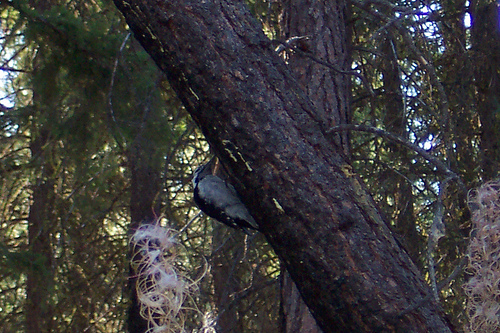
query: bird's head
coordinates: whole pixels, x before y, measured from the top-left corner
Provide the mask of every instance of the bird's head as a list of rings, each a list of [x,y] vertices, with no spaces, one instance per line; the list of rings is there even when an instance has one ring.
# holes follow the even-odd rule
[[[209,162],[205,164],[200,166],[194,171],[192,181],[194,186],[196,186],[204,177],[212,174],[212,168],[215,162],[215,157],[213,157]]]

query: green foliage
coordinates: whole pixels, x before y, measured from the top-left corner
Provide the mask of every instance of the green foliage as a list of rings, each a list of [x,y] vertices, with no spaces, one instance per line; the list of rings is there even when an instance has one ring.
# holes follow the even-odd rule
[[[1,109],[0,171],[2,176],[0,191],[0,239],[2,243],[0,266],[0,302],[2,327],[10,332],[27,331],[27,316],[40,322],[40,330],[117,332],[125,330],[129,294],[122,292],[127,283],[127,238],[130,222],[130,199],[142,197],[137,188],[131,188],[132,178],[140,171],[159,173],[164,184],[154,199],[160,203],[160,216],[165,216],[171,225],[180,229],[198,212],[191,203],[190,173],[207,155],[207,143],[202,140],[158,69],[149,56],[128,33],[112,2],[18,1],[1,8],[2,28],[2,59],[9,68],[21,70],[9,72],[3,90],[9,97],[1,101],[10,106]],[[275,256],[262,239],[246,250],[253,256],[235,278],[246,280],[247,296],[230,304],[245,309],[242,323],[265,313],[269,322],[276,322],[276,312],[268,311],[269,303],[261,301],[255,312],[250,305],[269,293],[255,292],[276,278]],[[208,265],[213,265],[212,249],[220,246],[212,241],[211,224],[204,218],[195,220],[180,237],[186,249],[181,268],[194,279],[199,278]],[[220,303],[212,292],[214,283],[212,277],[206,277],[190,305],[206,314],[229,305]],[[191,329],[198,329],[202,318],[194,312],[185,325]],[[33,193],[48,183],[48,197],[42,202]],[[28,306],[36,293],[43,301],[35,306],[43,316]],[[35,210],[43,215],[37,223],[29,214]],[[254,274],[252,265],[267,257]],[[254,276],[259,276],[259,283],[252,285]],[[34,283],[31,293],[25,291]]]
[[[26,273],[29,267],[34,266],[38,270],[43,270],[43,266],[41,262],[43,262],[45,258],[42,256],[38,256],[28,251],[21,252],[19,253],[10,251],[8,247],[0,244],[0,267],[2,267],[2,271],[11,279],[16,280],[20,279],[21,274]]]
[[[495,177],[488,166],[498,164],[498,155],[489,157],[488,163],[484,163],[485,149],[493,149],[498,122],[491,107],[480,114],[486,103],[477,88],[484,82],[477,74],[484,62],[475,60],[479,55],[488,57],[490,66],[494,48],[481,49],[482,42],[473,39],[474,27],[467,26],[465,19],[471,16],[480,22],[477,9],[468,6],[468,2],[435,1],[431,3],[411,2],[363,2],[355,1],[353,15],[354,64],[373,88],[374,94],[370,95],[357,79],[353,81],[353,122],[377,127],[399,136],[411,143],[425,149],[435,158],[444,162],[450,170],[458,174],[465,188],[455,179],[449,179],[435,168],[434,164],[418,155],[413,150],[401,146],[390,140],[363,133],[351,133],[355,166],[370,188],[380,207],[412,257],[430,280],[429,269],[428,236],[438,210],[443,204],[445,211],[443,221],[447,231],[432,256],[437,258],[437,280],[445,280],[453,272],[464,255],[468,239],[470,214],[465,203],[466,191],[483,180]],[[463,309],[464,297],[461,284],[465,277],[460,273],[451,285],[446,284],[441,294],[444,305],[456,323],[464,320]],[[498,88],[493,84],[484,95],[497,96]],[[489,80],[497,80],[498,74],[491,73]],[[488,5],[486,1],[477,4],[478,8]],[[483,42],[492,43],[491,36]],[[500,64],[495,62],[496,69]]]

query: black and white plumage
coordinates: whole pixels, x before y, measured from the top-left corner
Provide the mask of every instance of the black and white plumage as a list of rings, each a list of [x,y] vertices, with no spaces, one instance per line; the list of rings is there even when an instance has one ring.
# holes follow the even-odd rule
[[[239,197],[233,186],[217,176],[213,175],[212,168],[213,158],[210,162],[197,168],[193,175],[194,196],[194,200],[197,206],[207,215],[233,228],[241,229],[248,234],[248,229],[253,229],[258,230],[258,226],[254,219],[250,214],[248,210]]]

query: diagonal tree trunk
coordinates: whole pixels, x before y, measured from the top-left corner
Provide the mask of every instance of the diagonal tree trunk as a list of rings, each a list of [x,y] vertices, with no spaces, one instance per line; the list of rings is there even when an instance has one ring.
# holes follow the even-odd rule
[[[344,158],[340,148],[333,146],[328,130],[313,106],[244,4],[239,1],[221,1],[115,0],[135,35],[163,71],[231,175],[243,200],[251,210],[271,245],[280,257],[323,331],[328,332],[367,332],[382,331],[451,332],[450,328],[437,304],[432,301],[424,301],[429,294],[429,289],[408,256],[398,245],[377,210],[371,198]]]

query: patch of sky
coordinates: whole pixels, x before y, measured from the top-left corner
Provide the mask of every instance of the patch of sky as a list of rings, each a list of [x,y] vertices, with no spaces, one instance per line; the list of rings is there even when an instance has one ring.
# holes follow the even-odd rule
[[[421,128],[423,128],[423,121],[418,119],[411,119],[413,120],[409,120],[409,124],[408,126],[410,127],[409,134],[409,138],[411,142],[418,144],[419,147],[424,149],[428,151],[435,147],[436,145],[436,138],[433,133],[429,133],[425,136],[427,137],[422,137],[418,138],[415,133]]]
[[[14,104],[12,97],[8,89],[10,78],[9,72],[5,69],[0,67],[0,103],[3,107],[8,108],[12,107]],[[4,58],[0,59],[0,60],[4,60],[2,59]]]
[[[441,6],[437,3],[428,3],[426,4],[422,3],[421,6],[408,14],[408,17],[412,19],[416,23],[408,27],[408,31],[413,35],[419,35],[424,37],[431,43],[435,46],[437,51],[444,52],[444,46],[442,45],[441,34],[441,30],[437,22],[436,18],[439,18],[442,14],[439,12],[442,10]]]
[[[5,108],[9,108],[13,107],[15,102],[14,100],[15,94],[11,84],[15,79],[20,72],[19,70],[16,70],[16,52],[15,48],[9,47],[4,44],[0,50],[0,104]],[[2,29],[0,29],[0,40],[5,41],[7,38],[6,33],[8,33],[8,29],[2,26]],[[15,38],[15,43],[22,42],[22,35]],[[4,22],[0,22],[0,24]]]
[[[0,125],[2,132],[2,136],[9,137],[13,135],[17,132],[19,125],[12,122],[10,115],[8,114],[9,110],[15,106],[15,94],[12,83],[20,72],[15,70],[15,66],[16,64],[14,59],[15,50],[7,47],[4,44],[0,52]],[[0,29],[0,40],[5,40],[5,33],[4,29]]]
[[[467,29],[471,28],[472,24],[472,18],[469,12],[465,12],[464,14],[463,23],[465,28]],[[469,6],[469,2],[467,0],[466,5],[467,8]]]

